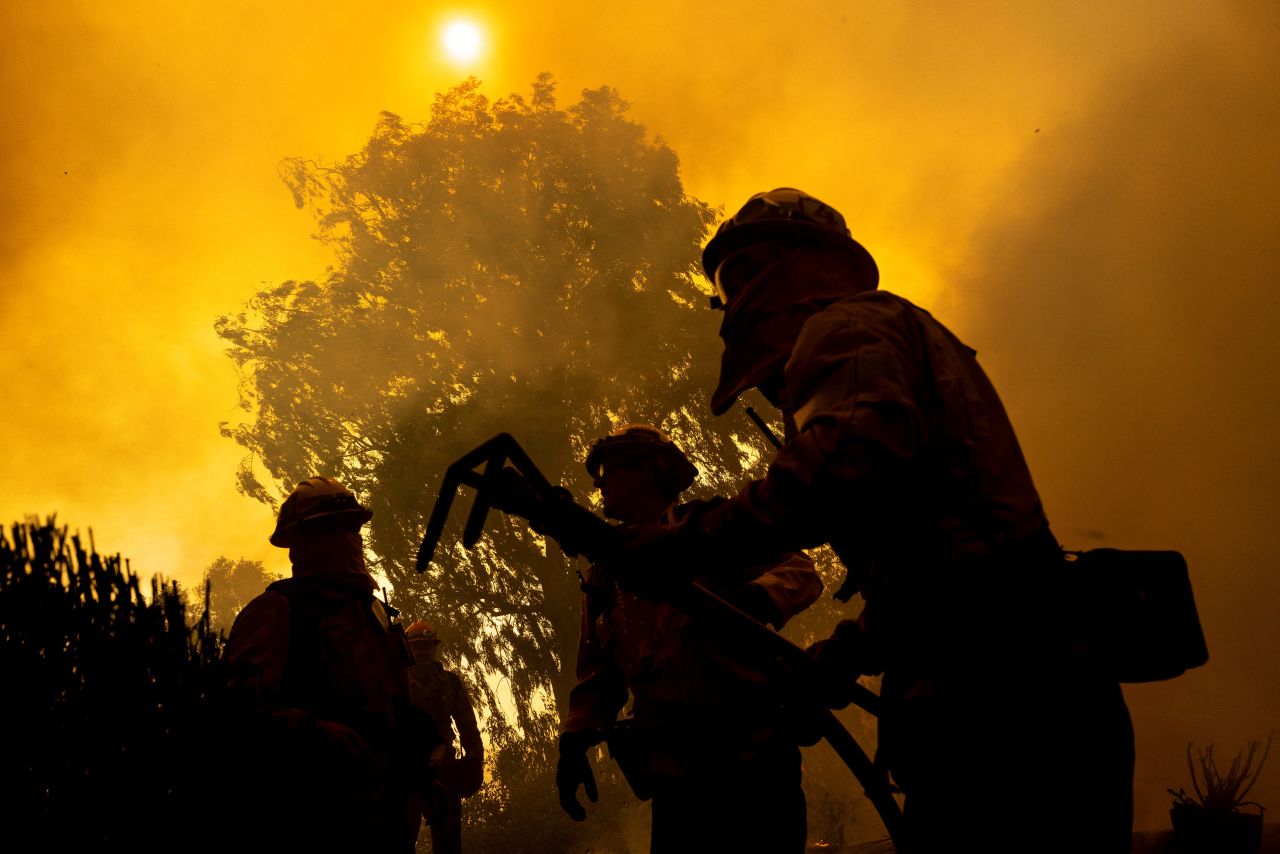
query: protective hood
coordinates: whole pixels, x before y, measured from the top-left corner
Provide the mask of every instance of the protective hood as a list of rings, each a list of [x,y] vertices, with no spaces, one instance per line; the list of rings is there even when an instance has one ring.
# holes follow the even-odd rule
[[[772,378],[781,376],[801,327],[814,309],[803,309],[797,304],[792,304],[779,311],[755,313],[744,317],[728,332],[730,318],[727,314],[721,328],[721,336],[724,341],[719,381],[710,401],[713,415],[723,415],[744,391],[765,384]]]
[[[772,268],[751,284],[726,308],[719,334],[724,343],[719,381],[710,401],[713,414],[720,415],[727,411],[744,391],[781,377],[801,329],[810,316],[833,302],[849,296],[853,291],[847,283],[822,284],[796,276],[796,265],[784,263]]]

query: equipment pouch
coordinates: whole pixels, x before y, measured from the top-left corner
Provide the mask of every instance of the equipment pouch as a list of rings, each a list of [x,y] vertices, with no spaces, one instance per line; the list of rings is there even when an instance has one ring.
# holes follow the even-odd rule
[[[1184,557],[1176,551],[1132,551],[1106,548],[1066,553],[1067,571],[1078,591],[1084,617],[1084,643],[1087,654],[1101,671],[1121,682],[1144,682],[1171,679],[1208,661],[1208,652],[1198,616]]]
[[[616,722],[606,739],[610,757],[615,761],[636,797],[643,802],[649,800],[653,794],[653,779],[649,767],[649,754],[648,741],[643,730],[630,720],[622,720]]]
[[[437,777],[454,798],[464,799],[474,795],[483,785],[483,763],[470,756],[458,758],[453,755],[452,747],[450,745],[448,755],[436,768]]]

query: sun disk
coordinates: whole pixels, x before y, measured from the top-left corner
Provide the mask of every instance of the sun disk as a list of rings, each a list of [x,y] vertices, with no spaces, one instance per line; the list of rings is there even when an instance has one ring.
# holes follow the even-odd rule
[[[483,42],[482,33],[476,25],[467,21],[455,21],[445,28],[443,34],[443,42],[446,52],[456,60],[463,61],[475,59],[480,53]]]

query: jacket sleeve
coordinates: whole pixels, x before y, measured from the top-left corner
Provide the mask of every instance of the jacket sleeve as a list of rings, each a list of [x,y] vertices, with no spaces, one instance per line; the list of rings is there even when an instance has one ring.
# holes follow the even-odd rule
[[[605,732],[613,723],[626,702],[627,692],[626,678],[620,666],[599,638],[595,630],[597,611],[592,605],[593,594],[584,594],[576,669],[577,682],[570,691],[568,709],[562,721],[561,733]],[[594,573],[588,572],[588,583],[592,582]]]
[[[803,551],[785,553],[781,558],[764,563],[739,564],[736,571],[727,570],[724,562],[711,561],[708,566],[719,566],[719,570],[697,576],[697,580],[723,599],[741,609],[760,622],[770,624],[780,630],[790,619],[808,607],[820,597],[824,586],[811,560]]]
[[[287,598],[280,593],[268,591],[252,600],[235,619],[228,639],[225,657],[228,673],[228,687],[234,696],[249,704],[258,712],[274,712],[280,701],[279,690],[289,656],[290,632],[290,610]]]
[[[793,617],[814,603],[821,596],[823,585],[812,560],[802,552],[792,552],[771,566],[749,583],[763,595],[763,601],[768,603],[768,621],[779,630]]]
[[[474,708],[462,679],[455,674],[456,705],[452,712],[454,723],[457,727],[461,745],[467,759],[483,764],[484,752],[483,742],[480,735]]]
[[[764,478],[749,483],[731,499],[690,520],[697,528],[689,535],[698,545],[694,552],[713,547],[721,555],[742,557],[763,553],[781,554],[859,535],[858,526],[869,527],[883,506],[900,506],[905,497],[897,493],[912,486],[911,473],[927,440],[927,419],[919,398],[924,379],[916,332],[896,304],[870,302],[853,306],[836,306],[813,317],[803,328],[786,369],[786,387],[794,403],[797,431],[778,452]]]

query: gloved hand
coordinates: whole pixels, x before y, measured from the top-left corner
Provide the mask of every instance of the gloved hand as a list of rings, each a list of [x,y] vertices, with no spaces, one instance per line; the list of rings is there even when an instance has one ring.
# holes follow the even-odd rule
[[[565,488],[556,486],[544,500],[535,515],[530,518],[530,526],[536,531],[556,540],[563,552],[570,557],[585,555],[595,562],[607,560],[620,544],[620,538],[616,528],[576,502],[571,494]]]
[[[528,519],[536,514],[540,498],[533,486],[518,470],[508,464],[498,473],[496,487],[488,496],[491,506],[506,513]]]
[[[616,545],[618,537],[614,527],[574,501],[572,494],[562,487],[553,487],[549,492],[539,492],[515,467],[507,466],[498,474],[496,487],[489,496],[491,506],[508,514],[525,518],[532,530],[557,542],[564,554],[575,557],[583,553],[598,561]]]
[[[435,773],[440,774],[449,762],[453,760],[455,752],[452,744],[441,744],[433,748],[430,757],[430,766]]]
[[[475,794],[483,785],[484,779],[483,760],[473,755],[468,755],[457,761],[459,766],[457,795],[462,798],[466,798]]]
[[[838,623],[830,638],[819,641],[807,648],[807,652],[813,665],[813,676],[817,692],[827,706],[836,709],[844,708],[852,701],[853,688],[862,672],[864,646],[861,625],[855,620],[844,620]]]
[[[586,753],[589,748],[601,740],[598,734],[586,732],[567,732],[561,735],[556,775],[556,784],[561,808],[576,821],[584,821],[587,813],[577,798],[578,787],[582,785],[589,800],[594,804],[599,798],[595,779]]]

